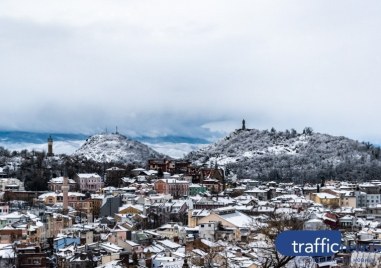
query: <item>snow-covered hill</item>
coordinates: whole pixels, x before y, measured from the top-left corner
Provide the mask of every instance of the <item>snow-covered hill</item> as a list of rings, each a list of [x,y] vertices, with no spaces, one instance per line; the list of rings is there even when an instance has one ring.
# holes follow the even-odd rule
[[[99,162],[110,162],[129,163],[146,164],[148,159],[157,158],[162,158],[166,157],[145,145],[137,141],[132,140],[120,134],[111,134],[98,134],[90,137],[86,141],[79,149],[75,151],[73,155],[82,157]]]
[[[216,163],[226,166],[242,177],[250,178],[266,177],[270,179],[288,179],[292,180],[303,177],[318,178],[324,177],[329,178],[345,176],[349,179],[355,179],[369,175],[374,177],[372,170],[381,170],[380,149],[368,143],[362,143],[343,137],[337,137],[325,134],[315,133],[308,131],[302,134],[287,130],[283,132],[251,129],[241,130],[240,128],[220,141],[187,155],[186,158],[199,165],[203,164],[212,165]]]

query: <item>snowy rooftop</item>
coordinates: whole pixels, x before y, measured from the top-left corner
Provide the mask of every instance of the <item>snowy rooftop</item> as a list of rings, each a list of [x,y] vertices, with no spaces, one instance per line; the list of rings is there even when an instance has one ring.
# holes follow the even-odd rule
[[[225,214],[219,215],[220,217],[239,228],[247,227],[251,225],[253,222],[253,218],[252,218],[245,214],[238,211],[234,211],[236,212]]]
[[[332,199],[339,198],[334,195],[326,193],[316,193],[317,196],[321,199]]]
[[[168,248],[172,249],[176,249],[180,247],[181,247],[181,245],[171,241],[167,239],[168,240],[156,241],[160,244]]]
[[[64,179],[64,177],[59,177],[55,178],[52,178],[49,182],[49,183],[53,183],[62,184]],[[76,182],[72,179],[68,179],[68,183],[75,184]]]
[[[175,179],[161,179],[157,181],[163,181],[170,184],[189,184],[189,182],[187,181]]]
[[[106,251],[113,252],[119,252],[123,250],[123,248],[118,246],[114,244],[109,242],[105,242],[105,243],[100,244],[100,247],[104,248]]]
[[[76,175],[80,178],[89,178],[93,177],[100,178],[100,176],[98,174],[94,173],[79,173]]]

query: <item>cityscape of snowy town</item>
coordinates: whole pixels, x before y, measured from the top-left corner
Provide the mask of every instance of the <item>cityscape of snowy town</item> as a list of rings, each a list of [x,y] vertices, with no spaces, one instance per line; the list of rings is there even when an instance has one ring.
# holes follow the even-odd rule
[[[208,166],[196,166],[189,161],[165,159],[149,159],[144,166],[131,169],[127,174],[125,169],[115,166],[106,169],[104,174],[90,173],[75,173],[71,177],[65,168],[61,175],[48,180],[48,191],[26,191],[23,181],[8,176],[6,167],[1,168],[0,179],[1,202],[0,207],[0,267],[51,267],[70,268],[93,267],[103,268],[134,267],[170,268],[181,267],[354,267],[378,267],[381,263],[381,181],[375,180],[358,183],[323,179],[317,183],[299,183],[276,181],[261,181],[252,179],[238,178],[216,163]],[[342,233],[340,249],[337,253],[327,256],[283,256],[276,250],[275,241],[278,234],[289,230],[338,230]],[[49,137],[47,147],[47,159],[54,159],[53,139]]]
[[[381,124],[377,124],[381,110],[381,1],[215,0],[110,0],[33,0],[0,0],[0,7],[0,262],[0,268],[321,268],[381,268]]]

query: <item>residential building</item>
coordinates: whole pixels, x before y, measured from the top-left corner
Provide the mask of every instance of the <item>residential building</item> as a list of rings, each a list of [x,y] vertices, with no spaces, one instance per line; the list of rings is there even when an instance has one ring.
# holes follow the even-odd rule
[[[49,190],[54,192],[56,191],[61,192],[62,190],[63,183],[64,179],[65,178],[61,176],[61,177],[52,178],[48,183],[48,188]],[[68,179],[69,191],[73,192],[77,190],[77,186],[76,182],[72,179]]]
[[[169,194],[176,198],[187,196],[189,195],[189,183],[190,182],[181,180],[173,179],[158,179],[154,184],[154,188],[157,193],[164,194]]]
[[[24,183],[18,179],[16,178],[0,178],[0,191],[23,191],[24,189]]]
[[[96,192],[104,186],[102,179],[98,174],[94,173],[79,173],[75,175],[74,179],[77,183],[79,187],[79,191],[84,192]]]
[[[198,221],[198,226],[205,225],[205,224],[218,223],[218,225],[214,225],[213,227],[216,227],[214,235],[208,234],[209,239],[212,236],[216,237],[216,240],[221,239],[226,239],[229,241],[247,241],[248,237],[250,234],[250,226],[252,226],[254,221],[251,217],[243,213],[236,210],[232,207],[228,207],[224,208],[220,208],[212,211],[210,215],[204,217]],[[208,232],[214,229],[208,225]]]
[[[340,197],[327,193],[312,193],[311,196],[311,200],[315,202],[323,205],[330,208],[335,208],[340,207]]]
[[[249,190],[246,190],[244,193],[251,196],[256,198],[261,201],[265,201],[269,199],[269,191],[271,190],[267,189],[253,188]]]

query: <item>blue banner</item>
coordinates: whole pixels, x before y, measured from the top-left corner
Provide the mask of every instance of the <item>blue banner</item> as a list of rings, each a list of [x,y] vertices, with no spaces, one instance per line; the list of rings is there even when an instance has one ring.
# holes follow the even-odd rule
[[[285,256],[332,256],[340,250],[341,244],[341,232],[339,231],[323,230],[325,231],[309,231],[300,230],[296,231],[286,231],[279,234],[276,239],[275,243],[277,251],[281,254]]]

